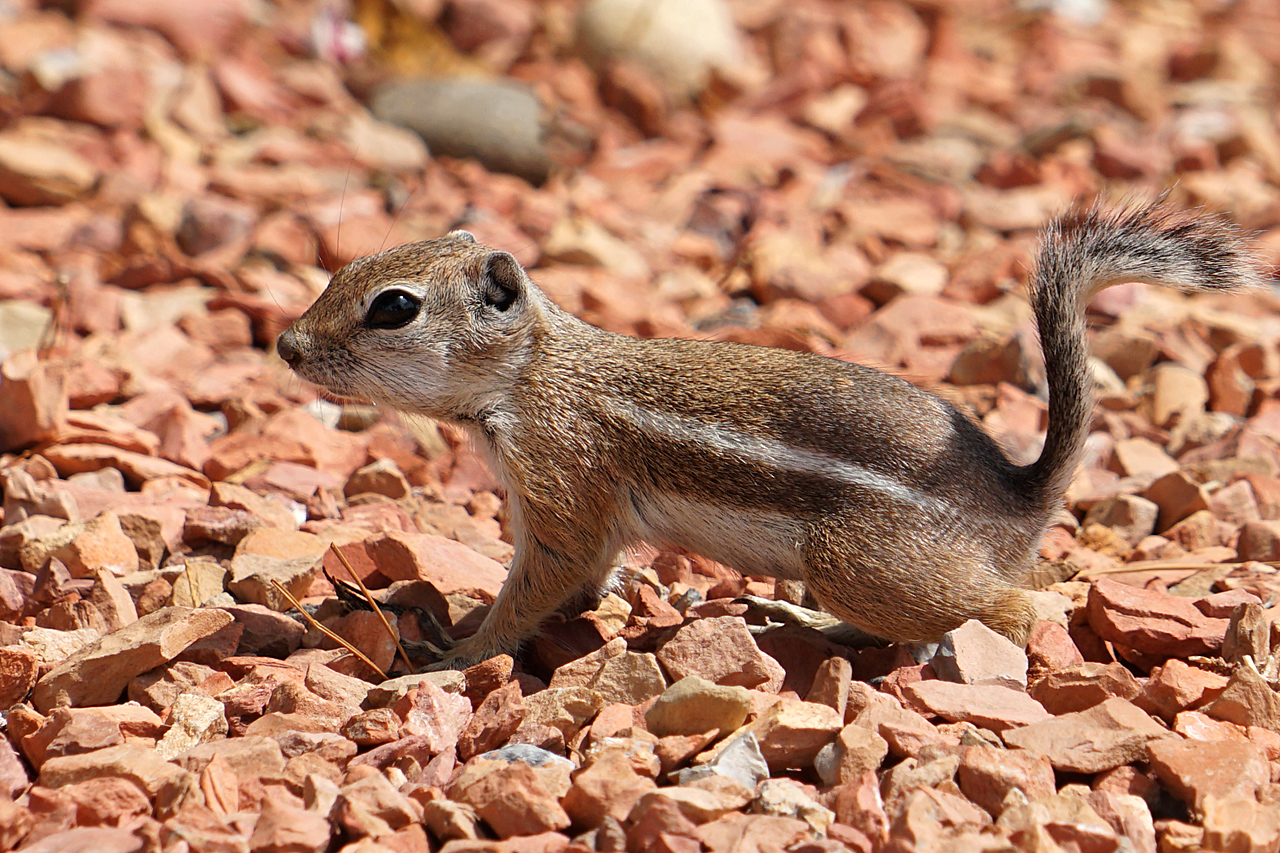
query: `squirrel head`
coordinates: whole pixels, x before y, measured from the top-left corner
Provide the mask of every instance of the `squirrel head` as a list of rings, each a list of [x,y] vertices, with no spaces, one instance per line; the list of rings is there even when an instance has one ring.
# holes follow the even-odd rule
[[[513,255],[478,244],[468,231],[454,231],[442,238],[405,245],[351,262],[338,271],[320,297],[277,341],[277,352],[297,374],[338,396],[361,398],[409,412],[447,419],[469,419],[485,408],[484,401],[502,389],[522,368],[548,305]]]

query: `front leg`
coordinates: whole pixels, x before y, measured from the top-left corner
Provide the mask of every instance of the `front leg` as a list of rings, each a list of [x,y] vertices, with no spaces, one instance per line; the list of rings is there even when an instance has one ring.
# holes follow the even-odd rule
[[[598,581],[596,566],[548,548],[530,534],[518,538],[516,554],[507,579],[480,627],[474,635],[455,644],[445,659],[427,668],[431,670],[463,669],[499,654],[516,655],[522,643],[535,634],[542,621],[551,615],[569,598]]]

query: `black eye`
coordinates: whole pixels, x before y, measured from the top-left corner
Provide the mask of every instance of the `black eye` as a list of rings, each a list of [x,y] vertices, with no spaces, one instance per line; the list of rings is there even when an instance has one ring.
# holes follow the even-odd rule
[[[365,325],[370,328],[379,329],[396,329],[407,325],[417,316],[421,306],[420,300],[412,294],[402,290],[389,290],[381,293],[375,298],[365,317]]]

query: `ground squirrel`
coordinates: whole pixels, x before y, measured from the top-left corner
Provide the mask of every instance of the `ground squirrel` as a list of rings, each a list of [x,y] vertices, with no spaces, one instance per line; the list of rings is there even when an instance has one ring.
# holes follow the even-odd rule
[[[1016,466],[974,422],[945,401],[889,374],[835,359],[780,349],[676,339],[638,339],[600,330],[561,310],[537,288],[511,254],[481,246],[465,231],[392,249],[345,265],[310,309],[278,338],[277,351],[296,373],[338,395],[361,398],[460,425],[472,434],[506,489],[516,552],[507,582],[477,633],[455,645],[441,666],[462,667],[518,648],[554,610],[607,584],[616,555],[635,541],[682,547],[750,574],[800,580],[828,612],[867,633],[890,640],[929,641],[972,618],[1024,645],[1035,617],[1021,585],[1080,457],[1093,409],[1083,307],[1093,293],[1118,282],[1146,282],[1192,291],[1228,289],[1254,280],[1251,264],[1234,229],[1216,219],[1152,205],[1110,213],[1096,209],[1068,214],[1048,226],[1029,291],[1046,361],[1050,419],[1043,453],[1030,465]]]

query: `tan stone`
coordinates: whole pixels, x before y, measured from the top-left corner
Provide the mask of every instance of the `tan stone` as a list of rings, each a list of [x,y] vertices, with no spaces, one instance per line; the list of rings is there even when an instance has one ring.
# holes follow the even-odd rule
[[[544,725],[559,730],[566,740],[570,739],[588,723],[605,704],[603,698],[592,690],[582,687],[544,689],[525,697],[525,712],[522,728],[527,725]]]
[[[289,559],[252,553],[239,553],[232,559],[231,576],[227,582],[227,588],[239,601],[260,604],[277,611],[285,611],[293,607],[287,597],[276,588],[275,583],[280,583],[296,600],[305,597],[322,564],[323,551]]]
[[[1210,795],[1205,800],[1203,808],[1203,849],[1230,851],[1256,851],[1275,850],[1280,843],[1280,817],[1273,803],[1264,804],[1251,797],[1241,796],[1222,798]]]
[[[157,752],[166,759],[172,759],[197,745],[226,737],[228,726],[223,704],[215,699],[196,692],[188,692],[179,695],[173,703],[169,717],[170,727],[157,744]]]
[[[660,694],[667,686],[665,678],[656,658],[652,653],[629,652],[605,662],[588,686],[600,695],[605,702],[638,705]]]
[[[1150,373],[1152,383],[1151,412],[1152,421],[1159,427],[1170,427],[1178,419],[1185,420],[1204,411],[1209,398],[1208,385],[1201,373],[1174,362],[1164,362],[1153,368]]]
[[[410,486],[404,475],[394,461],[388,458],[382,458],[355,471],[348,479],[344,487],[344,494],[348,497],[364,493],[378,494],[397,500],[407,497],[410,493]]]
[[[105,569],[100,569],[96,573],[94,586],[90,594],[90,601],[94,604],[105,620],[108,631],[114,631],[137,620],[138,615],[134,600],[115,574]]]
[[[751,699],[749,691],[742,687],[717,685],[696,676],[690,676],[681,679],[664,691],[646,712],[646,722],[650,731],[659,736],[676,735],[693,735],[718,729],[723,733],[734,731],[742,725],[751,709]]]
[[[1015,843],[1027,847],[1055,839],[1061,839],[1080,849],[1114,849],[1119,845],[1115,829],[1092,808],[1088,791],[1080,786],[1065,786],[1062,791],[1031,802],[1023,801],[1005,808],[996,825],[1008,832]]]
[[[220,562],[203,558],[190,558],[186,562],[186,568],[173,581],[173,603],[179,607],[200,607],[211,598],[224,592],[229,574]]]
[[[1237,545],[1238,556],[1240,560],[1274,561],[1280,559],[1280,520],[1257,520],[1246,522],[1242,527]]]
[[[850,724],[843,727],[834,742],[822,748],[815,759],[815,767],[825,784],[833,786],[854,783],[866,773],[878,771],[889,750],[888,742],[871,730],[855,724]]]
[[[1211,717],[1240,725],[1261,727],[1280,734],[1280,695],[1252,667],[1238,666],[1233,672],[1226,686],[1218,697],[1201,708],[1203,712]]]
[[[1085,516],[1085,524],[1098,523],[1110,528],[1123,538],[1129,545],[1135,547],[1146,537],[1154,532],[1159,514],[1159,506],[1152,501],[1136,495],[1121,494],[1094,505]]]
[[[327,542],[319,536],[300,530],[269,528],[259,528],[249,532],[236,546],[236,555],[253,554],[285,560],[308,557],[322,557],[329,547]]]
[[[396,741],[399,737],[399,730],[402,722],[397,714],[390,708],[375,708],[353,716],[344,723],[340,731],[343,736],[363,747],[375,746]]]

